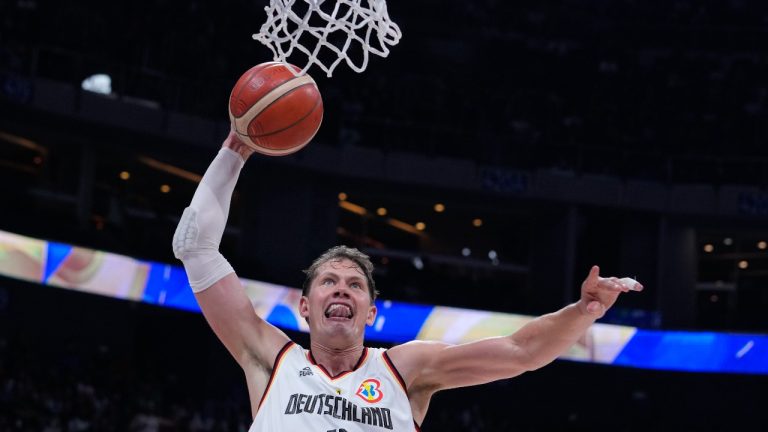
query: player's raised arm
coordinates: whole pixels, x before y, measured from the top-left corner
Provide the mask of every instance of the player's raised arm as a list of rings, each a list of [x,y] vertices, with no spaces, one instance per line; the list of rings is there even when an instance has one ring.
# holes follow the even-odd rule
[[[174,236],[173,243],[174,253],[183,263],[193,290],[205,317],[216,334],[243,369],[255,366],[269,370],[279,350],[290,340],[285,334],[256,315],[253,307],[232,267],[219,251],[219,246],[227,220],[231,197],[243,165],[253,151],[241,142],[234,133],[230,132],[223,145],[204,175],[189,206],[184,211]]]
[[[512,335],[486,339],[466,344],[454,345],[436,342],[414,342],[392,348],[389,353],[393,361],[405,378],[410,394],[417,399],[420,393],[427,397],[438,390],[481,384],[518,375],[526,371],[537,369],[551,362],[573,345],[596,320],[604,315],[605,311],[613,305],[620,293],[632,290],[642,290],[643,286],[631,279],[600,278],[598,266],[594,266],[583,284],[580,301],[555,312],[534,319]]]

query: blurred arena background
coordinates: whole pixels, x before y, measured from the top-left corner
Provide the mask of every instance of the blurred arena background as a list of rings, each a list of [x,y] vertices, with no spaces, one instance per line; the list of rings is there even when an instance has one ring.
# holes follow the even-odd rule
[[[601,322],[650,329],[765,334],[768,328],[768,3],[748,0],[698,1],[390,1],[389,12],[404,34],[387,59],[373,58],[362,75],[339,67],[331,78],[310,69],[324,97],[325,119],[314,142],[295,156],[249,160],[237,190],[221,250],[244,278],[298,288],[303,270],[319,252],[338,242],[358,247],[373,256],[382,297],[395,301],[531,315],[552,311],[574,300],[590,265],[599,263],[603,273],[635,277],[647,287],[641,295],[625,295]],[[271,58],[267,49],[251,39],[263,20],[264,0],[220,2],[157,0],[130,2],[8,0],[0,4],[0,230],[177,266],[169,246],[177,221],[229,127],[226,108],[230,89],[243,70]],[[0,431],[246,431],[250,423],[246,389],[240,372],[198,313],[76,292],[4,277],[0,279]],[[436,395],[422,429],[426,431],[659,430],[768,430],[768,375],[650,370],[560,360],[543,369],[512,380]],[[98,74],[109,76],[109,91],[85,90]],[[306,344],[305,333],[290,334]]]

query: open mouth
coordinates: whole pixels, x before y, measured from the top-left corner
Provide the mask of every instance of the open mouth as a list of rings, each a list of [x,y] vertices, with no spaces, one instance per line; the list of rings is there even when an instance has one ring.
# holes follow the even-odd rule
[[[351,307],[345,304],[338,303],[334,303],[329,305],[325,311],[325,317],[331,319],[348,320],[353,317],[353,312]]]

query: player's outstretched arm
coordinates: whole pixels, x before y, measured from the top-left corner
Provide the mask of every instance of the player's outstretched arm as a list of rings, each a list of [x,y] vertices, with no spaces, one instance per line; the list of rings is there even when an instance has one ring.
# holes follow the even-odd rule
[[[594,266],[583,283],[580,300],[556,312],[536,318],[510,336],[490,338],[466,344],[454,345],[437,342],[414,341],[391,349],[389,355],[404,377],[410,394],[430,394],[443,389],[481,384],[518,375],[524,372],[537,369],[551,362],[574,344],[596,320],[604,315],[605,311],[613,305],[620,293],[632,290],[642,290],[643,286],[632,279],[600,278],[598,266]]]
[[[253,151],[240,141],[234,133],[230,132],[221,149],[205,173],[195,193],[191,203],[184,211],[174,236],[173,247],[175,256],[182,260],[192,288],[205,317],[216,334],[239,364],[245,369],[254,366],[267,370],[271,367],[278,352],[289,340],[285,334],[256,315],[253,307],[232,267],[218,250],[225,227],[233,191],[243,165]]]

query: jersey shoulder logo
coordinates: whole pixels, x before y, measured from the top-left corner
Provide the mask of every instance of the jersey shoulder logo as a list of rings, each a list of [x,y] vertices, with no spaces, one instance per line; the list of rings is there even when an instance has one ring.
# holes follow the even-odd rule
[[[313,373],[310,367],[305,367],[299,371],[299,375],[300,377],[311,376],[313,375]]]
[[[375,403],[380,401],[383,397],[383,393],[381,389],[381,384],[379,380],[371,378],[365,380],[360,384],[356,393],[361,399],[369,403]]]

